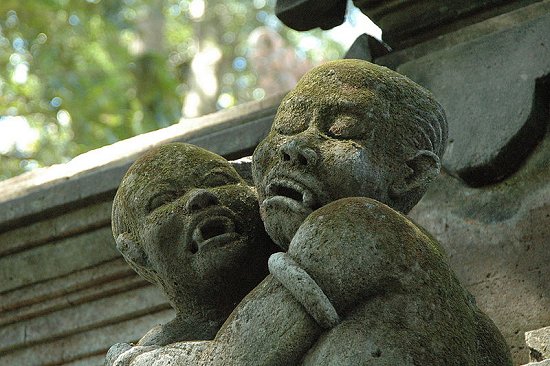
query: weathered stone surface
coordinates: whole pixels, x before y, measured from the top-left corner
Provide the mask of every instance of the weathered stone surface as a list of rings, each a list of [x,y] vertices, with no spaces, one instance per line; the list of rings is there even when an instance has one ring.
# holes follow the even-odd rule
[[[112,201],[107,201],[87,206],[70,212],[51,219],[44,220],[27,226],[0,234],[0,256],[4,256],[16,252],[25,250],[53,241],[76,235],[102,227],[110,225]]]
[[[550,224],[550,172],[547,165],[550,160],[550,139],[546,138],[528,160],[523,168],[503,183],[480,189],[469,188],[450,176],[442,175],[416,207],[411,211],[410,216],[435,236],[445,248],[449,256],[449,261],[456,274],[475,297],[481,309],[493,319],[509,343],[516,366],[528,362],[528,354],[523,335],[526,331],[550,325]]]
[[[386,43],[375,38],[367,34],[362,34],[357,38],[346,53],[343,59],[358,59],[365,60],[371,62],[375,59],[383,56],[388,54],[392,49]]]
[[[359,60],[341,60],[321,65],[307,73],[281,103],[271,131],[253,153],[253,176],[259,196],[262,219],[271,238],[287,252],[273,254],[269,260],[270,275],[240,302],[212,341],[136,346],[114,345],[108,355],[108,363],[115,365],[227,365],[255,365],[259,363],[267,365],[344,365],[349,363],[382,365],[500,366],[513,364],[504,339],[492,321],[478,309],[473,298],[460,284],[448,266],[441,246],[426,232],[394,209],[406,213],[420,200],[428,185],[440,172],[439,158],[445,149],[446,121],[441,107],[425,89],[389,69]],[[156,150],[136,163],[137,174],[129,171],[115,199],[113,219],[114,232],[125,257],[142,275],[158,281],[168,294],[178,269],[172,267],[161,239],[172,244],[171,232],[163,227],[164,221],[179,209],[173,198],[158,205],[164,214],[153,212],[137,225],[129,219],[142,215],[143,210],[125,203],[138,202],[149,195],[147,186],[154,174],[139,173],[146,162],[160,168],[160,176],[169,175],[163,165],[174,166],[175,147],[159,161],[162,151]],[[201,159],[206,171],[213,170],[212,162],[220,159]],[[177,250],[181,262],[188,262],[187,254]],[[182,167],[194,177],[195,171],[188,163]],[[127,225],[116,218],[128,214]],[[126,184],[134,189],[126,192]],[[139,199],[130,192],[139,192]],[[120,204],[122,213],[115,213]],[[194,214],[190,207],[186,215]]]
[[[46,280],[65,275],[84,268],[100,264],[105,261],[112,260],[120,255],[116,250],[110,227],[105,227],[84,234],[54,242],[25,251],[6,256],[0,258],[0,293],[37,282]]]
[[[112,280],[106,283],[96,283],[91,287],[52,298],[48,300],[44,300],[31,305],[0,313],[0,326],[13,323],[40,316],[44,316],[55,311],[71,307],[87,302],[146,286],[148,283],[143,279],[137,276],[132,272],[130,275],[123,278]]]
[[[413,223],[387,206],[368,198],[354,197],[332,202],[311,214],[297,232],[290,245],[288,253],[277,253],[269,268],[275,274],[269,276],[239,304],[213,341],[178,343],[159,348],[137,347],[120,354],[117,365],[145,366],[154,363],[160,365],[237,365],[241,366],[266,365],[342,365],[371,363],[383,366],[422,364],[436,366],[464,365],[497,366],[510,365],[504,341],[489,330],[493,325],[477,311],[468,293],[462,289],[444,261],[438,245]],[[327,308],[339,314],[341,322],[321,335],[322,328],[330,323],[319,322]],[[313,294],[315,298],[326,296],[332,306],[321,306],[307,297]]]
[[[359,59],[368,61],[372,62],[374,58],[370,49],[369,42],[369,38],[370,36],[366,34],[362,34],[357,38],[346,53],[344,57],[346,59]]]
[[[550,358],[549,360],[545,360],[540,362],[534,362],[523,365],[526,366],[550,366]]]
[[[229,162],[220,156],[193,145],[181,143],[173,143],[160,146],[149,151],[138,159],[130,168],[122,180],[113,203],[113,233],[119,250],[132,268],[141,276],[159,287],[176,311],[176,319],[149,332],[139,341],[138,346],[165,345],[178,341],[212,339],[235,305],[267,275],[267,259],[276,248],[266,234],[258,213],[258,205],[256,191],[242,179]]]
[[[384,38],[393,48],[400,49],[423,40],[436,37],[436,36],[494,16],[537,1],[538,0],[522,0],[518,1],[500,0],[470,0],[466,1],[446,0],[397,0],[389,1],[367,0],[354,0],[354,5],[358,7],[368,16],[383,30]]]
[[[550,326],[543,328],[526,332],[525,337],[526,343],[529,348],[530,357],[531,361],[542,361],[548,359],[550,360]]]
[[[548,99],[550,94],[549,80],[550,70],[550,43],[547,38],[550,27],[550,2],[544,2],[531,7],[538,16],[522,22],[509,25],[506,29],[435,51],[418,58],[404,62],[397,67],[398,71],[406,75],[432,91],[445,108],[449,123],[449,144],[443,163],[447,170],[463,179],[472,186],[478,186],[499,181],[513,173],[517,169],[543,136],[548,121],[549,111]],[[390,55],[380,61],[384,63],[394,57]]]
[[[63,363],[63,366],[103,366],[104,362],[104,358],[103,354],[99,354],[101,355],[96,355],[79,359],[71,362]]]
[[[0,297],[0,311],[5,312],[50,300],[60,297],[69,296],[73,293],[108,282],[133,275],[134,273],[120,256],[119,258],[99,264],[90,268],[83,269],[66,275],[49,280],[36,283],[11,291],[3,293]]]
[[[121,320],[113,324],[98,324],[97,328],[77,333],[56,340],[46,339],[44,343],[35,344],[28,347],[5,353],[0,352],[0,365],[23,365],[27,366],[60,365],[102,366],[108,347],[114,343],[122,341],[130,341],[137,342],[141,335],[156,324],[170,320],[175,315],[172,309],[156,311],[151,309],[147,314],[128,320]]]
[[[447,125],[443,109],[430,93],[404,76],[386,68],[359,60],[339,60],[321,65],[308,72],[282,102],[269,135],[259,144],[253,155],[253,176],[260,200],[260,210],[266,229],[273,240],[285,250],[302,221],[314,210],[339,198],[359,196],[374,198],[401,212],[408,212],[420,199],[431,181],[439,174],[440,160],[446,145]]]
[[[116,295],[92,301],[57,311],[44,316],[26,320],[0,327],[0,353],[17,349],[35,344],[44,343],[56,338],[60,338],[121,321],[134,318],[153,312],[170,308],[168,304],[158,289],[152,286],[147,286],[136,290],[124,292]]]

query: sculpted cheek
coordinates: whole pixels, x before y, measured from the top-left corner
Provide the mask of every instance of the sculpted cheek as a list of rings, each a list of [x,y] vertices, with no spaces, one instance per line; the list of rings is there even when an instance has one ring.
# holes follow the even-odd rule
[[[359,191],[365,168],[365,158],[362,150],[357,148],[349,143],[332,144],[324,149],[323,162],[323,172],[329,182],[330,189],[334,192],[333,198],[359,195]]]

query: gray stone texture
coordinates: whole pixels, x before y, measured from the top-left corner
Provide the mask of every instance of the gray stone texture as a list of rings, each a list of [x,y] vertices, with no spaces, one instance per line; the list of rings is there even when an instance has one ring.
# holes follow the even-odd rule
[[[523,366],[550,366],[550,359],[539,362],[532,362],[525,365]]]
[[[235,305],[267,275],[267,260],[276,247],[268,237],[259,216],[257,196],[253,187],[246,183],[226,159],[218,155],[193,145],[181,143],[170,143],[152,149],[141,156],[130,168],[123,179],[113,201],[112,228],[117,248],[131,267],[141,276],[159,287],[176,312],[176,317],[172,321],[154,328],[140,339],[138,346],[165,345],[179,341],[212,339]]]
[[[528,362],[529,351],[525,345],[524,332],[546,326],[550,323],[550,194],[550,141],[547,137],[537,148],[519,171],[502,183],[479,189],[470,188],[451,176],[443,174],[409,215],[435,236],[448,252],[450,264],[459,278],[475,297],[480,308],[494,320],[509,344],[516,365]]]
[[[339,198],[359,196],[374,198],[401,212],[408,212],[420,199],[430,183],[439,174],[441,157],[445,148],[447,136],[447,126],[444,112],[440,105],[429,92],[407,78],[389,69],[361,60],[340,60],[323,64],[309,71],[284,99],[277,113],[271,131],[255,150],[253,156],[253,175],[260,202],[260,210],[267,232],[276,243],[285,249],[299,226],[312,211]]]
[[[341,60],[324,64],[311,70],[284,99],[276,115],[272,129],[253,154],[253,175],[259,194],[261,213],[267,232],[287,253],[274,253],[269,260],[270,275],[240,302],[211,342],[180,343],[162,348],[114,346],[107,358],[116,366],[129,365],[144,366],[156,359],[157,364],[236,365],[344,365],[350,362],[384,366],[397,365],[496,366],[513,365],[503,337],[492,321],[478,309],[472,296],[461,285],[447,264],[442,248],[430,235],[392,208],[406,213],[418,202],[440,170],[439,160],[446,143],[446,121],[440,106],[425,89],[389,69],[360,60]],[[141,220],[137,204],[149,196],[148,187],[153,176],[176,178],[171,166],[180,165],[187,176],[177,179],[186,182],[197,174],[196,163],[208,172],[216,159],[203,157],[204,153],[194,147],[197,163],[176,157],[176,146],[167,145],[148,153],[133,166],[124,178],[114,203],[113,228],[115,235],[129,235],[142,242],[143,254],[122,250],[126,259],[143,276],[161,284],[170,297],[171,278],[179,279],[176,284],[189,281],[163,252],[173,252],[186,264],[185,242],[176,244],[183,249],[176,251],[165,221],[192,201],[192,196],[173,199]],[[171,303],[185,302],[191,295],[181,291],[171,295]],[[183,222],[195,213],[190,209],[177,216]],[[160,227],[161,236],[152,238],[150,227]],[[119,217],[137,218],[137,222],[122,223]],[[148,176],[140,171],[145,163],[152,170]],[[206,275],[219,269],[206,265]],[[145,245],[152,239],[163,244]],[[227,190],[231,185],[227,183],[217,190]],[[191,185],[189,196],[199,189]]]
[[[354,5],[359,8],[383,30],[384,39],[393,49],[401,49],[427,39],[434,38],[438,35],[452,31],[465,26],[529,4],[538,0],[463,0],[459,1],[453,0],[395,0],[389,1],[367,0],[353,0]]]
[[[444,106],[449,121],[449,142],[443,163],[448,172],[459,177],[472,186],[480,186],[501,181],[516,170],[541,139],[548,123],[550,90],[550,39],[548,31],[550,27],[550,1],[532,7],[539,13],[534,19],[518,23],[496,32],[464,42],[438,49],[425,55],[399,64],[397,70],[429,89]]]
[[[550,326],[539,329],[530,331],[525,333],[525,337],[526,343],[529,348],[530,358],[533,361],[537,361],[550,360]]]
[[[213,341],[178,343],[159,348],[137,347],[122,354],[115,362],[115,366],[147,366],[154,361],[156,365],[237,365],[242,366],[265,365],[339,365],[360,364],[383,365],[498,366],[508,365],[506,347],[501,338],[490,330],[494,325],[478,311],[469,294],[463,290],[444,262],[440,248],[432,238],[403,216],[385,205],[371,199],[356,197],[332,202],[311,214],[297,232],[285,254],[277,253],[274,266],[300,267],[298,271],[291,270],[290,274],[270,275],[239,304]],[[301,286],[306,294],[311,290],[322,290],[341,317],[341,323],[321,335],[323,324],[317,322],[301,292],[294,293]],[[313,285],[302,279],[304,274],[316,281]]]
[[[132,139],[85,155],[85,159],[28,174],[0,183],[0,260],[7,264],[12,257],[21,265],[10,267],[11,273],[3,272],[2,286],[6,280],[10,288],[0,292],[0,330],[9,326],[8,349],[1,344],[0,365],[100,365],[110,344],[126,341],[136,341],[155,324],[167,322],[175,316],[168,303],[151,304],[129,314],[114,311],[140,299],[128,294],[142,291],[144,284],[119,256],[106,260],[103,255],[94,256],[98,262],[85,260],[76,255],[79,264],[69,270],[53,270],[48,261],[64,255],[62,250],[45,250],[40,247],[56,248],[56,244],[104,228],[109,220],[109,205],[120,179],[133,159],[151,146],[168,141],[185,141],[195,143],[226,156],[238,157],[250,154],[255,145],[267,134],[278,101],[264,102],[198,119],[196,129],[183,124]],[[547,136],[543,143],[537,146],[518,171],[500,183],[475,189],[465,185],[451,175],[443,174],[428,193],[411,213],[411,217],[435,235],[447,250],[452,268],[477,299],[479,307],[494,319],[511,347],[515,366],[528,362],[528,349],[523,339],[522,332],[548,326],[550,305],[549,208],[548,144]],[[523,44],[537,33],[532,24],[550,11],[549,1],[545,0],[518,10],[501,15],[383,57],[376,61],[394,67],[440,51],[441,55],[461,44],[468,57],[478,52],[497,57],[500,52],[475,49],[489,38],[512,33],[519,37],[517,30],[525,26],[529,31],[522,37],[511,38],[516,44],[504,44],[509,62],[500,64],[504,69],[516,74],[518,65],[529,64],[527,74],[534,77],[533,65],[543,60],[541,51],[525,50]],[[56,333],[56,322],[47,322],[59,339],[50,339],[45,330],[30,343],[25,343],[25,326],[43,324],[42,318],[53,319],[52,312],[63,318],[63,311],[70,311],[72,323],[64,323],[62,332]],[[86,240],[78,241],[83,247],[114,248],[114,240],[108,237],[109,244]],[[85,313],[95,307],[86,305],[109,297],[113,300],[99,302],[111,309],[100,307],[94,319]],[[429,38],[438,32],[456,29],[471,21],[464,18],[454,26],[446,25],[429,34]],[[479,76],[491,85],[493,80],[484,75],[502,76],[490,69]],[[488,145],[487,139],[472,135],[472,142]],[[502,117],[507,120],[525,111],[529,106]],[[520,88],[535,82],[516,79]],[[469,114],[468,103],[454,108]],[[524,50],[530,57],[522,57],[515,49]],[[72,213],[79,216],[78,222],[69,220]],[[509,2],[512,7],[530,2]],[[84,322],[73,315],[81,311]],[[450,126],[453,131],[467,128],[460,126]],[[505,97],[497,107],[510,102]],[[504,75],[511,83],[515,76]],[[481,19],[474,15],[471,24]],[[536,366],[549,364],[547,359]],[[48,269],[42,273],[36,266]]]

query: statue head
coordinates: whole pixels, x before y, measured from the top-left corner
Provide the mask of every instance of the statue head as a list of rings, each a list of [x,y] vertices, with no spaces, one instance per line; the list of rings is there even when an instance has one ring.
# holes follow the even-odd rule
[[[285,248],[304,219],[314,210],[340,198],[358,196],[373,198],[405,214],[418,202],[440,170],[440,161],[446,145],[447,127],[444,111],[429,92],[407,78],[384,67],[359,60],[340,60],[321,65],[308,72],[282,101],[269,134],[258,146],[253,155],[253,176],[258,192],[262,218],[269,234],[276,243]]]
[[[195,146],[181,143],[172,143],[152,149],[137,160],[124,176],[113,202],[112,226],[118,249],[130,265],[143,277],[162,288],[176,310],[184,309],[191,303],[204,308],[230,309],[267,275],[267,259],[272,251],[272,245],[264,231],[258,212],[257,197],[253,188],[247,185],[227,161],[220,156]]]

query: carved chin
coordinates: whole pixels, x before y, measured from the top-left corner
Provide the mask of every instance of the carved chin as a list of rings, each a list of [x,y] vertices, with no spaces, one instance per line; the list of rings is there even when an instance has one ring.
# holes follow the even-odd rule
[[[265,228],[271,239],[285,251],[288,249],[291,240],[298,229],[305,219],[313,210],[300,204],[294,200],[289,199],[285,197],[277,196],[265,199],[260,206],[260,211]]]

